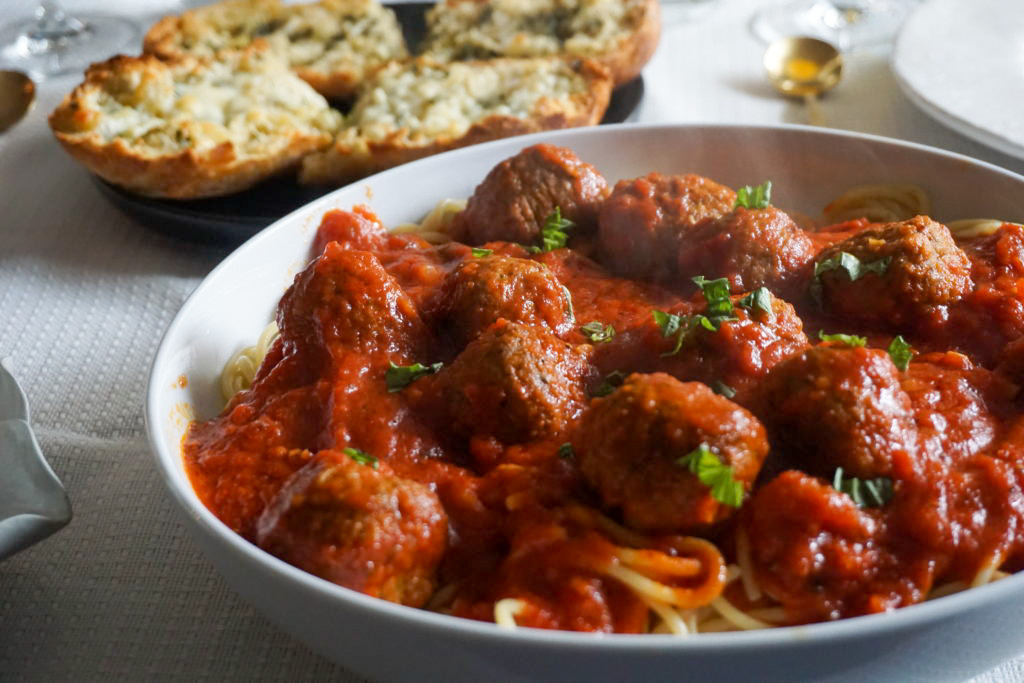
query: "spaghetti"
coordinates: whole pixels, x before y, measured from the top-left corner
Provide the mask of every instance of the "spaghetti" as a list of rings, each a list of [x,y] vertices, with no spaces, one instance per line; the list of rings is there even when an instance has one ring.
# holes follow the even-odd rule
[[[980,218],[976,219],[965,219],[949,222],[947,225],[952,232],[960,239],[970,239],[989,236],[994,234],[1008,222],[995,219],[987,219]]]
[[[245,347],[237,351],[229,358],[222,371],[220,381],[220,387],[223,400],[227,402],[239,392],[250,388],[257,372],[272,345],[279,335],[279,330],[275,322],[271,322],[265,328],[254,345]]]
[[[926,215],[930,213],[931,203],[926,192],[920,187],[909,184],[876,184],[858,186],[851,188],[829,203],[824,210],[824,216],[827,223],[834,224],[861,218],[880,223],[905,220],[918,215]]]
[[[419,223],[402,223],[390,230],[394,234],[413,234],[431,244],[440,244],[451,240],[451,234],[452,222],[457,214],[464,210],[466,206],[466,200],[452,199],[442,199]]]

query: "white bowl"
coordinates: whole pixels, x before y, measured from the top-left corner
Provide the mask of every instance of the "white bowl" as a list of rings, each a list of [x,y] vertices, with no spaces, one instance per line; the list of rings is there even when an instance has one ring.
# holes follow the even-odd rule
[[[272,315],[280,296],[309,258],[312,238],[325,210],[362,203],[371,206],[387,225],[421,218],[442,197],[467,197],[492,166],[538,140],[567,146],[613,181],[651,172],[697,172],[732,186],[774,181],[776,206],[817,215],[826,202],[854,184],[910,181],[927,189],[934,200],[933,217],[945,221],[978,216],[1024,221],[1024,177],[969,158],[914,144],[863,135],[803,127],[687,126],[613,126],[556,132],[499,141],[433,157],[400,167],[338,190],[290,214],[248,241],[214,270],[185,303],[165,335],[153,365],[147,396],[147,428],[160,470],[197,541],[235,590],[293,635],[351,670],[381,680],[488,681],[492,680],[611,681],[640,680],[962,680],[1024,650],[1024,631],[1018,624],[1024,605],[1024,575],[891,613],[807,626],[682,638],[664,635],[598,635],[523,629],[514,631],[392,604],[334,585],[286,564],[238,537],[201,504],[186,476],[179,450],[190,417],[210,418],[222,408],[217,380],[223,364],[237,348],[253,343]]]

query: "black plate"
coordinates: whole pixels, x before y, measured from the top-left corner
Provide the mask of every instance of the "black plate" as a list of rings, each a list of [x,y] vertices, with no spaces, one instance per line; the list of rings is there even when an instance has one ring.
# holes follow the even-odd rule
[[[150,227],[186,240],[225,245],[239,244],[276,220],[329,191],[322,187],[309,187],[298,185],[293,177],[272,178],[245,191],[227,196],[195,200],[173,200],[155,199],[134,194],[93,176],[102,193],[129,216]],[[643,97],[644,87],[642,75],[614,90],[601,124],[624,122],[633,113]],[[391,5],[402,27],[407,44],[416,47],[425,35],[425,13],[433,3],[403,3]]]

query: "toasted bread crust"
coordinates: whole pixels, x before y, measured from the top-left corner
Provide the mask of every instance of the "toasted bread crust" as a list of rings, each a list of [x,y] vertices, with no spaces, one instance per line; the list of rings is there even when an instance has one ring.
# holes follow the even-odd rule
[[[593,57],[605,65],[612,75],[615,86],[624,84],[639,76],[643,68],[656,51],[660,39],[661,29],[661,14],[659,0],[645,0],[641,19],[637,29],[620,41],[618,48],[605,56]]]
[[[661,16],[659,0],[619,0],[614,3],[603,3],[599,0],[572,0],[568,2],[518,2],[514,0],[443,0],[427,13],[428,35],[423,54],[442,60],[481,59],[504,57],[528,57],[560,54],[599,61],[608,68],[617,87],[638,76],[657,48],[661,30]],[[599,28],[593,29],[595,20]]]
[[[411,134],[407,128],[397,128],[383,136],[372,138],[363,135],[357,126],[350,126],[341,132],[332,146],[303,160],[300,178],[301,183],[340,185],[407,162],[442,152],[492,140],[541,131],[599,124],[608,104],[613,83],[606,67],[592,60],[566,60],[558,58],[535,60],[494,60],[464,63],[476,68],[499,68],[508,63],[552,60],[566,64],[586,81],[586,87],[561,99],[546,95],[538,98],[529,116],[522,117],[492,114],[474,122],[460,135],[443,135],[425,140]],[[428,58],[419,58],[411,63],[439,65]],[[364,88],[363,93],[373,92],[374,87],[372,79]]]
[[[164,119],[147,111],[166,90],[160,88],[189,78],[200,79],[210,66],[206,61],[187,58],[166,63],[153,56],[132,57],[118,56],[88,68],[84,82],[67,95],[48,120],[56,138],[71,156],[107,181],[146,196],[183,199],[216,196],[239,191],[295,165],[304,155],[328,145],[341,117],[328,109],[326,102],[277,62],[263,64],[258,56],[239,54],[233,65],[256,80],[265,79],[268,88],[286,87],[306,96],[305,105],[319,104],[323,110],[309,112],[309,117],[289,129],[275,130],[264,139],[229,139],[234,129],[199,120],[179,121]],[[117,126],[116,115],[144,117],[146,134],[158,129],[161,135],[158,144]],[[177,134],[187,135],[188,144],[171,142]],[[249,115],[258,117],[264,112],[257,105]],[[274,121],[273,111],[264,118]],[[127,100],[130,104],[118,101],[117,97]]]
[[[400,27],[393,11],[374,0],[327,0],[301,5],[285,5],[279,0],[227,0],[161,19],[147,33],[144,39],[144,51],[168,60],[189,56],[210,57],[222,50],[244,49],[250,45],[256,45],[276,53],[288,62],[295,73],[323,95],[330,98],[349,98],[366,75],[388,60],[407,58],[408,52]],[[310,50],[320,53],[310,60]],[[351,47],[351,54],[343,52]]]
[[[199,154],[190,149],[175,155],[153,158],[142,155],[120,140],[104,145],[81,141],[70,135],[55,131],[55,136],[67,152],[91,171],[110,183],[144,196],[173,199],[194,199],[226,195],[246,189],[267,178],[294,167],[303,156],[321,147],[299,141],[289,146],[289,152],[271,159],[238,160],[231,143],[223,143],[215,148]]]

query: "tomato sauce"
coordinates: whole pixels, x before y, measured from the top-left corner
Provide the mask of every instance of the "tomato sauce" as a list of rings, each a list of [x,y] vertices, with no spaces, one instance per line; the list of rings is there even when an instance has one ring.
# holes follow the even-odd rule
[[[621,547],[640,544],[680,558],[675,539],[691,535],[711,540],[734,562],[737,529],[749,537],[753,575],[772,601],[784,607],[790,624],[884,611],[922,601],[937,584],[972,581],[985,568],[1019,569],[1024,538],[1024,424],[1018,388],[1024,372],[1018,339],[1024,337],[1024,227],[1005,225],[994,235],[957,244],[970,265],[971,290],[954,303],[925,303],[911,312],[899,301],[900,329],[835,315],[827,298],[813,295],[814,263],[786,263],[789,299],[772,296],[770,309],[744,306],[734,288],[731,317],[679,337],[663,333],[651,311],[686,317],[708,313],[709,299],[683,275],[658,282],[617,276],[594,228],[583,225],[568,247],[537,254],[512,241],[432,246],[413,235],[388,235],[370,210],[328,212],[317,236],[313,262],[283,298],[277,317],[281,332],[252,384],[211,421],[193,423],[183,444],[187,472],[202,501],[236,533],[293,561],[288,545],[304,548],[299,565],[362,591],[409,604],[426,604],[465,617],[491,621],[496,600],[521,599],[516,619],[520,625],[588,631],[642,632],[651,626],[646,602],[609,572]],[[737,510],[723,503],[680,461],[703,439],[730,468],[744,500]],[[878,226],[858,221],[807,234],[815,258]],[[884,501],[865,502],[848,491],[848,477],[892,487]],[[910,365],[898,369],[885,350],[898,333],[914,348]],[[397,389],[391,386],[393,367],[437,364]],[[865,335],[867,347],[818,339],[817,330]],[[613,327],[614,335],[597,341],[582,326],[592,322]],[[327,565],[351,563],[343,548],[358,547],[358,565],[336,574]],[[606,434],[624,450],[602,455],[594,433]],[[700,511],[700,519],[665,522],[679,517],[675,501]],[[590,522],[580,509],[596,511],[622,531]],[[733,431],[699,423],[713,409]],[[618,481],[607,470],[632,457]],[[698,273],[738,282],[729,272]],[[696,392],[696,381],[722,395]],[[732,252],[729,263],[748,263]]]

